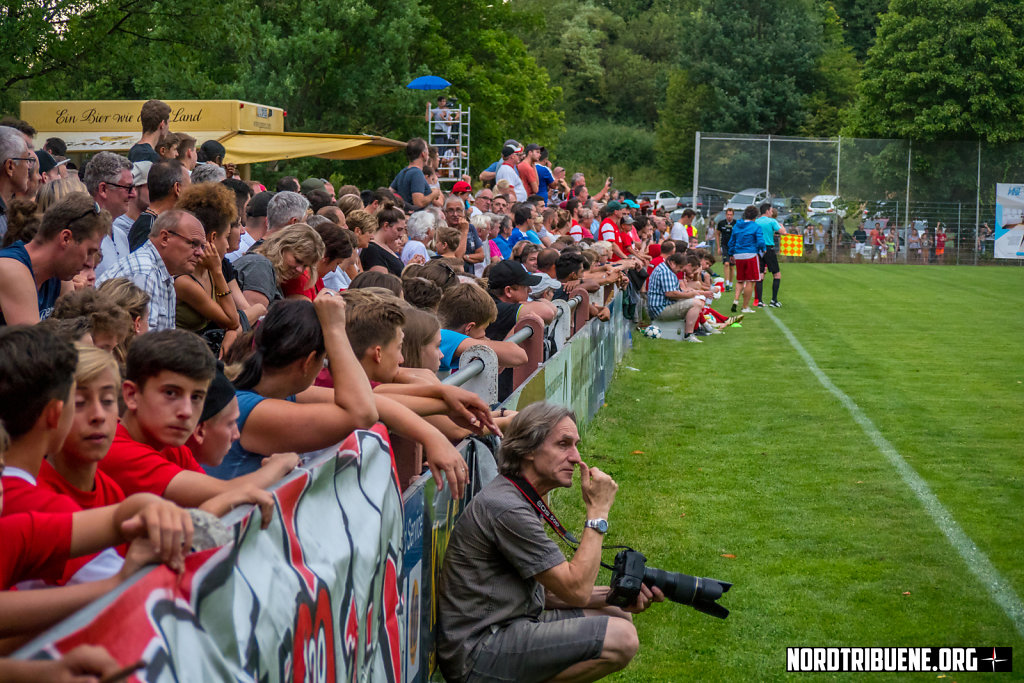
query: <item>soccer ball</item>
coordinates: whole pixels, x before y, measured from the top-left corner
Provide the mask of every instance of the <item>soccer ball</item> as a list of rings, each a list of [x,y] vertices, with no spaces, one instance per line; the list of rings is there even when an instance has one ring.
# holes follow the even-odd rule
[[[652,324],[643,329],[643,335],[648,338],[654,339],[661,338],[662,332],[660,328]]]

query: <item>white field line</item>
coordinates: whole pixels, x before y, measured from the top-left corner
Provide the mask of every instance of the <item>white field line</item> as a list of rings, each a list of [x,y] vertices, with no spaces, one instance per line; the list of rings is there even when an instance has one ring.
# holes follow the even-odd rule
[[[1019,634],[1024,635],[1024,605],[1011,586],[1000,574],[987,557],[966,534],[949,512],[941,503],[924,480],[905,460],[852,399],[835,385],[831,380],[817,365],[812,357],[783,322],[766,308],[767,315],[779,328],[821,384],[840,401],[869,438],[888,460],[922,504],[925,510],[965,562],[970,571],[979,579],[1012,622]]]

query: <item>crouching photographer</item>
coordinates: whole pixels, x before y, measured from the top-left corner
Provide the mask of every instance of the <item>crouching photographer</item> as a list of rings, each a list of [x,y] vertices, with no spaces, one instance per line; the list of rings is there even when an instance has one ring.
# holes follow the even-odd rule
[[[637,653],[640,643],[630,613],[638,613],[665,596],[659,588],[641,584],[635,601],[622,609],[607,604],[608,588],[594,586],[601,562],[601,548],[617,486],[610,476],[582,462],[577,447],[579,436],[573,412],[541,401],[528,407],[511,420],[498,454],[499,475],[475,496],[457,521],[449,541],[440,580],[438,646],[440,668],[447,681],[593,681],[625,667]],[[558,546],[545,534],[545,521],[570,542],[574,541],[544,504],[542,497],[557,487],[571,487],[576,466],[581,470],[582,495],[587,515],[586,525],[573,559],[567,561]]]

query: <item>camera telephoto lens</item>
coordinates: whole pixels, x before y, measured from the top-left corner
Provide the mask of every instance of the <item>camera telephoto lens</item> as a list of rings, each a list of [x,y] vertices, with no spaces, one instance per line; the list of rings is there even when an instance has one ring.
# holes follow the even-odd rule
[[[668,599],[681,604],[687,604],[704,613],[724,619],[729,613],[727,609],[716,602],[721,596],[731,588],[733,584],[715,579],[694,576],[652,568],[647,568],[644,573],[644,584],[659,587]]]

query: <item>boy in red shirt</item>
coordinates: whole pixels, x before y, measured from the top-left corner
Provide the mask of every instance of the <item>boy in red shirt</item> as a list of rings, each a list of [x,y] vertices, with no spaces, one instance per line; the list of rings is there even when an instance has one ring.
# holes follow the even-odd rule
[[[295,453],[277,453],[259,470],[231,480],[221,480],[205,474],[185,444],[196,428],[202,413],[208,387],[216,371],[216,360],[203,340],[194,334],[181,330],[165,330],[142,335],[133,342],[126,359],[126,377],[122,385],[122,394],[126,408],[108,453],[100,462],[99,469],[113,479],[128,494],[141,491],[154,493],[184,506],[197,507],[217,496],[235,490],[268,487],[292,470],[299,462]]]
[[[6,528],[10,535],[3,542],[14,544],[15,550],[7,551],[1,563],[6,565],[4,580],[19,576],[59,583],[90,581],[114,577],[122,570],[123,560],[112,550],[95,553],[75,553],[83,559],[68,562],[67,550],[61,551],[70,537],[72,516],[83,510],[73,499],[35,485],[45,453],[57,450],[69,431],[73,414],[74,372],[77,354],[72,346],[45,329],[38,327],[15,326],[0,329],[0,417],[10,435],[2,481],[4,493],[1,514],[6,518],[28,513],[29,518]],[[41,540],[51,536],[57,541],[40,556],[40,562],[21,564],[32,555],[29,542],[39,531]],[[188,517],[186,512],[160,502],[161,508],[168,508],[180,533]],[[135,509],[153,500],[133,498],[130,508]]]

